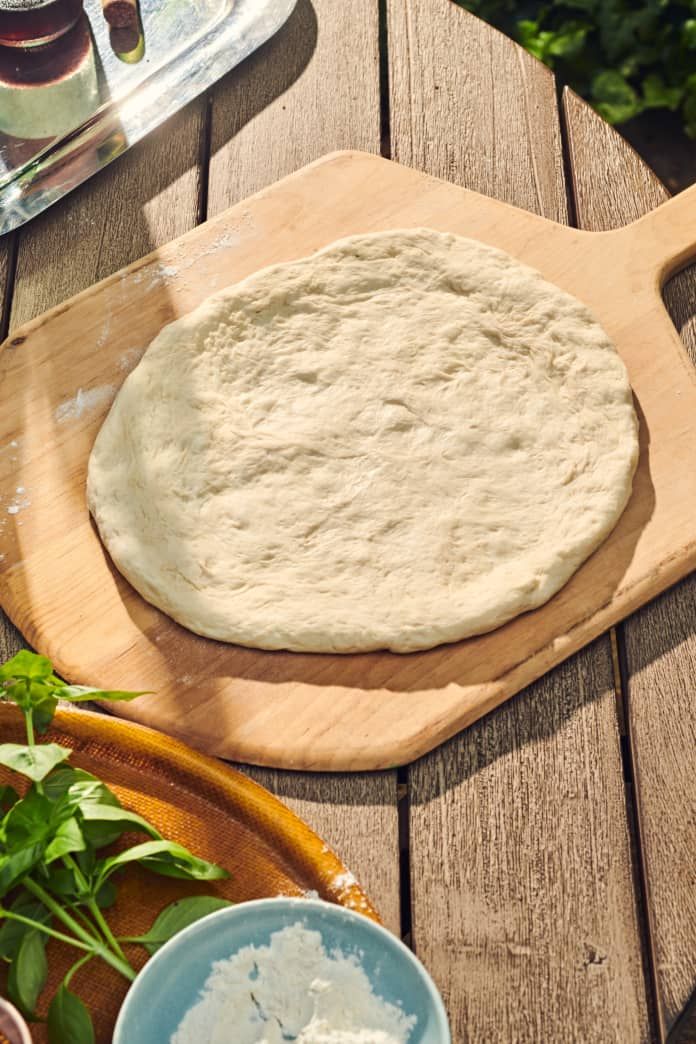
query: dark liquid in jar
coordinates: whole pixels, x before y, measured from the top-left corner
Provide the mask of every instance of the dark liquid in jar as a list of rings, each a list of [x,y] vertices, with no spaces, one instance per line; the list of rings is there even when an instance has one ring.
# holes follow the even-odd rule
[[[48,43],[58,38],[75,24],[83,9],[83,0],[0,0],[0,45],[15,47],[30,47]]]

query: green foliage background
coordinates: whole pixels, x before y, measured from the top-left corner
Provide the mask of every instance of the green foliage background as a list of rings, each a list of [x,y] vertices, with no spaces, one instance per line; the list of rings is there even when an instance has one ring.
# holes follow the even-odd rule
[[[590,101],[600,114],[612,124],[621,124],[648,109],[667,109],[680,112],[686,133],[696,139],[696,0],[646,0],[640,3],[621,0],[551,0],[545,3],[531,0],[455,0],[459,4],[512,36],[529,51],[556,71],[560,79]]]

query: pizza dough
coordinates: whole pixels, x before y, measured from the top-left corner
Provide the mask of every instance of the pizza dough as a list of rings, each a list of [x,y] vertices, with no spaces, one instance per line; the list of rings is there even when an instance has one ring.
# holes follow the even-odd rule
[[[88,502],[100,533],[118,569],[146,599],[198,634],[259,648],[331,652],[424,649],[492,629],[551,598],[609,533],[627,504],[638,453],[637,426],[626,370],[610,341],[585,307],[510,256],[474,241],[424,228],[357,236],[339,241],[309,258],[265,269],[203,303],[196,311],[164,328],[127,378],[96,440],[88,468]]]

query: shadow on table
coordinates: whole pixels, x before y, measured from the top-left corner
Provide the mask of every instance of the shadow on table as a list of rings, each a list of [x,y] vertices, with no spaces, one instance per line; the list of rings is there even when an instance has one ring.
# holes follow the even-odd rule
[[[428,803],[513,753],[521,755],[515,760],[523,800],[525,758],[535,761],[540,756],[534,748],[543,746],[559,733],[575,729],[580,733],[602,728],[595,721],[601,710],[586,710],[614,689],[610,638],[605,634],[468,728],[464,743],[460,733],[409,767],[410,799],[412,804]],[[538,778],[536,763],[532,768],[530,778]],[[440,763],[442,770],[434,771],[433,762]]]
[[[239,66],[222,78],[216,86],[216,118],[211,129],[210,157],[232,139],[262,111],[283,95],[301,75],[309,63],[315,50],[318,37],[318,24],[316,12],[310,0],[297,0],[294,10],[282,28]],[[272,153],[276,143],[269,139],[265,147]],[[273,163],[258,163],[264,169],[273,170]],[[243,76],[242,90],[237,90],[238,82]],[[307,114],[307,119],[318,118],[316,114]]]

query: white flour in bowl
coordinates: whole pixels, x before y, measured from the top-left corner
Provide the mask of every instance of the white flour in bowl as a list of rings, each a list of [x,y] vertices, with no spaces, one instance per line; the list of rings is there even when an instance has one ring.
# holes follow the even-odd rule
[[[246,946],[229,958],[215,963],[198,1001],[186,1014],[170,1040],[170,1044],[339,1044],[407,1044],[416,1019],[375,994],[370,982],[357,957],[337,952],[327,953],[320,934],[297,923],[272,934],[268,946]]]

